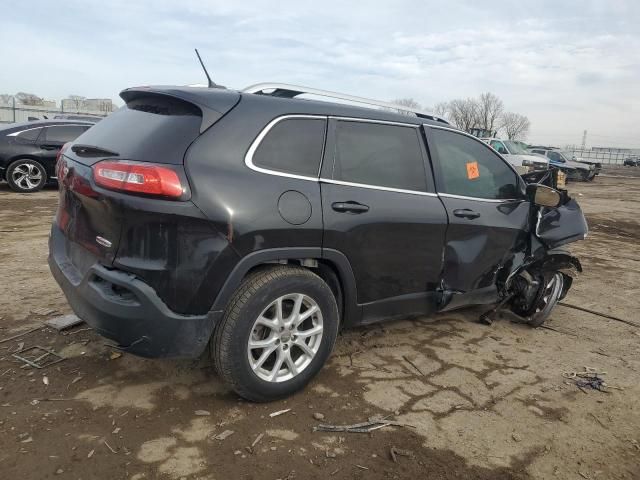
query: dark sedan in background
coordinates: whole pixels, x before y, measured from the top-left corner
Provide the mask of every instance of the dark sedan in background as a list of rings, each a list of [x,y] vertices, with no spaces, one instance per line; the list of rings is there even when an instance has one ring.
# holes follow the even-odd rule
[[[66,143],[74,140],[92,126],[95,122],[72,120],[45,120],[18,124],[10,124],[0,128],[0,179],[5,180],[13,191],[28,193],[40,190],[48,183],[56,180],[55,165],[56,157],[62,146]]]

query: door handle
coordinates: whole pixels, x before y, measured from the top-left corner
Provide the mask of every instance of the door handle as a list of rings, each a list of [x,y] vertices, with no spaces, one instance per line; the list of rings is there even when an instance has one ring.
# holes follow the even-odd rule
[[[44,150],[56,150],[58,147],[51,145],[41,145],[40,148]]]
[[[336,202],[332,203],[332,208],[334,211],[346,213],[363,213],[369,211],[369,206],[356,202],[350,201],[345,202]]]
[[[454,216],[464,218],[470,219],[475,219],[479,217],[480,217],[480,213],[474,211],[469,209],[457,209],[453,211]]]

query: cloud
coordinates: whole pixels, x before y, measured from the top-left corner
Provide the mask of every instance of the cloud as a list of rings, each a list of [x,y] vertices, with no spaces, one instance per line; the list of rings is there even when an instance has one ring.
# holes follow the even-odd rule
[[[538,142],[579,142],[584,128],[602,135],[630,138],[638,134],[640,107],[636,84],[640,73],[639,3],[622,1],[514,2],[494,0],[486,3],[425,1],[367,2],[253,1],[240,2],[184,0],[178,4],[168,0],[90,2],[77,0],[53,3],[44,0],[18,3],[8,11],[0,35],[1,45],[13,45],[19,38],[20,48],[4,49],[1,87],[8,91],[29,90],[48,97],[60,98],[70,93],[114,97],[124,87],[143,84],[185,84],[202,82],[203,76],[192,50],[198,46],[216,82],[237,87],[268,80],[296,83],[382,99],[413,97],[424,106],[489,90],[503,98],[509,109],[528,115],[532,121],[532,137]]]

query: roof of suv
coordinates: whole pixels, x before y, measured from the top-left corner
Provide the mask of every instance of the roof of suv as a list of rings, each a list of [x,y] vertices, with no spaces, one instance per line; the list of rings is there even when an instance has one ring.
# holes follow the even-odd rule
[[[121,98],[127,102],[140,95],[147,93],[169,95],[194,104],[199,107],[218,112],[221,96],[229,96],[228,101],[233,102],[233,96],[236,102],[246,98],[259,97],[263,99],[268,99],[281,105],[279,111],[284,103],[288,106],[287,110],[292,114],[304,114],[333,115],[343,117],[351,117],[410,124],[427,124],[447,127],[458,130],[453,126],[445,122],[408,114],[402,114],[387,110],[361,107],[343,104],[335,102],[293,98],[257,93],[249,93],[240,91],[214,88],[171,86],[144,86],[125,89],[120,94]]]

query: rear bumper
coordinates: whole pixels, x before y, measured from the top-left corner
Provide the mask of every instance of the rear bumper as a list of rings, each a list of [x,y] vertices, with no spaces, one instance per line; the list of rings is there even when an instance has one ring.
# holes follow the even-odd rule
[[[109,269],[96,262],[89,266],[83,273],[75,267],[66,254],[65,242],[69,241],[54,223],[50,236],[48,260],[51,272],[63,291],[74,312],[101,335],[114,341],[121,350],[145,357],[197,357],[203,352],[213,331],[217,315],[184,315],[175,313],[166,306],[150,286],[133,275],[117,270]]]

